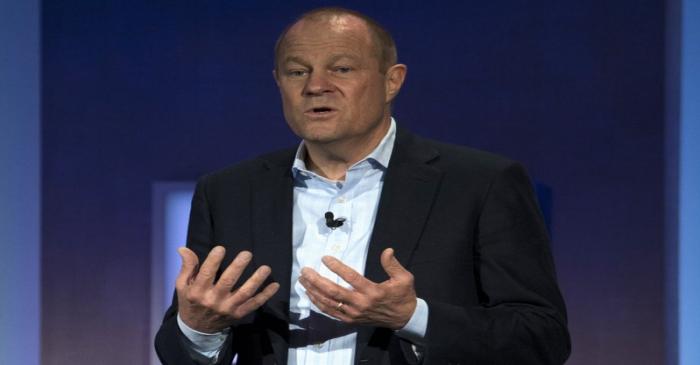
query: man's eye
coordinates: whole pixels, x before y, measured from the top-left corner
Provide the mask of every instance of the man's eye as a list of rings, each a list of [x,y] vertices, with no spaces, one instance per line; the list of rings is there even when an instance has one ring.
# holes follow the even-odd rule
[[[287,70],[287,75],[293,77],[301,77],[307,74],[305,70],[289,70],[288,72]]]
[[[340,66],[335,68],[335,71],[342,74],[351,72],[352,70],[352,68],[345,66]]]

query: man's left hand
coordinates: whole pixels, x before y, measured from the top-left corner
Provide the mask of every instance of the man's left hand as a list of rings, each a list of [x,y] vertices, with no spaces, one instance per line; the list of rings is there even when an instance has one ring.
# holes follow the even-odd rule
[[[306,267],[302,269],[299,281],[305,288],[308,296],[313,304],[323,312],[344,322],[348,323],[384,327],[396,330],[403,328],[410,319],[414,312],[417,304],[413,275],[403,267],[395,257],[393,249],[389,248],[382,252],[380,259],[381,264],[390,279],[380,283],[374,283],[337,259],[329,256],[322,257],[323,263],[333,272],[353,287],[345,288],[322,276],[312,269]]]

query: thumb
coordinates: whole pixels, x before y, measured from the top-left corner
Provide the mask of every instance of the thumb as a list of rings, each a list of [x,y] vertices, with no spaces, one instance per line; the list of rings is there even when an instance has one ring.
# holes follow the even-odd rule
[[[394,256],[394,252],[393,248],[386,248],[382,253],[380,259],[381,264],[385,271],[389,276],[391,278],[395,278],[402,275],[407,272],[407,271]]]
[[[176,280],[176,288],[180,289],[188,285],[190,280],[195,274],[196,269],[199,263],[199,260],[196,254],[191,250],[185,247],[178,248],[178,253],[181,257],[182,263],[181,269]]]

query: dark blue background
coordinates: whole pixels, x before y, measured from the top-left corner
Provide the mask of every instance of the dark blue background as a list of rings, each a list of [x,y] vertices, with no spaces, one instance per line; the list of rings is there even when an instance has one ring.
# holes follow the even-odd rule
[[[486,149],[523,161],[534,178],[552,187],[553,247],[561,286],[569,308],[574,351],[568,364],[660,364],[666,355],[664,340],[664,102],[665,2],[660,0],[582,0],[546,1],[497,0],[480,2],[364,1],[340,3],[374,17],[391,30],[398,44],[400,61],[408,65],[408,78],[394,109],[398,123],[425,136]],[[42,193],[43,197],[42,318],[42,364],[147,364],[152,341],[149,337],[150,214],[151,182],[166,180],[193,180],[202,174],[273,149],[298,143],[283,121],[277,89],[271,77],[273,44],[282,28],[300,12],[328,2],[180,1],[44,1],[42,13]]]

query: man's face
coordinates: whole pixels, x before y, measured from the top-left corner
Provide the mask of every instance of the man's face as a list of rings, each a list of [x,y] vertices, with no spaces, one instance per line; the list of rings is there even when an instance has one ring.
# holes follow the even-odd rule
[[[351,15],[329,16],[322,20],[303,20],[294,25],[288,32],[280,48],[275,76],[281,94],[285,118],[293,132],[309,143],[326,144],[337,142],[370,143],[387,131],[390,116],[389,104],[394,95],[386,76],[380,70],[378,51],[364,22]]]

